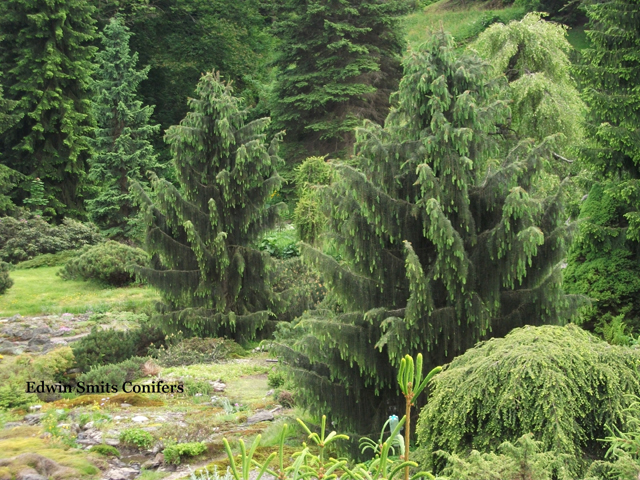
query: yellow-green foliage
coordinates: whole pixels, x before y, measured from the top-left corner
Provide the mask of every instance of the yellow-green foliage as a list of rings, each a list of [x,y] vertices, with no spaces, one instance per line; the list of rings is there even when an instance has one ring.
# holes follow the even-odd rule
[[[512,115],[511,126],[520,138],[531,137],[539,141],[550,135],[563,133],[563,144],[575,144],[583,138],[583,125],[586,108],[571,76],[571,62],[568,55],[573,49],[567,40],[566,27],[560,24],[544,21],[540,13],[529,13],[520,21],[512,21],[507,24],[495,23],[478,36],[478,40],[471,45],[481,56],[492,63],[498,73],[505,74],[509,83],[507,94],[512,101],[510,105]]]
[[[526,327],[514,330],[504,338],[487,340],[453,360],[432,382],[432,391],[427,405],[421,412],[417,428],[419,442],[428,457],[435,451],[441,449],[453,453],[467,452],[470,448],[485,451],[497,448],[503,441],[513,441],[530,431],[542,444],[542,448],[579,458],[584,454],[603,457],[605,447],[598,440],[608,435],[607,426],[619,426],[625,423],[625,393],[640,393],[638,370],[640,366],[640,349],[611,346],[574,325],[562,326]],[[577,462],[573,462],[570,468],[576,468]]]
[[[464,480],[573,480],[565,467],[564,462],[567,456],[559,455],[552,451],[543,451],[541,442],[534,441],[532,434],[526,434],[513,443],[506,442],[499,446],[498,452],[482,453],[475,449],[467,455],[458,455],[445,452],[438,452],[439,456],[446,460],[447,464],[442,473],[441,480]]]
[[[330,184],[334,177],[334,172],[330,163],[326,162],[325,157],[309,157],[302,164],[295,168],[295,183],[299,199],[294,212],[294,221],[301,240],[311,243],[317,239],[326,223],[326,219],[322,209],[322,203],[321,186]]]
[[[183,457],[193,457],[201,454],[207,450],[207,448],[204,442],[191,442],[189,443],[184,443],[167,446],[163,451],[164,461],[170,464],[180,464]]]

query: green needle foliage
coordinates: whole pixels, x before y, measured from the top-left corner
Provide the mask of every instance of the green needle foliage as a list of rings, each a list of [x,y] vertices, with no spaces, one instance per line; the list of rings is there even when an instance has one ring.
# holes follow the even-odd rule
[[[17,102],[10,100],[4,98],[2,85],[0,85],[0,134],[1,134],[17,123],[20,118],[20,115],[14,112]]]
[[[640,48],[640,3],[630,0],[615,0],[610,2],[587,2],[587,14],[590,20],[588,34],[593,47],[583,52],[585,63],[578,68],[584,86],[583,97],[590,108],[586,128],[588,134],[594,141],[581,150],[583,159],[601,180],[601,184],[594,186],[583,206],[581,214],[583,221],[580,229],[579,242],[574,246],[570,259],[567,278],[568,288],[575,292],[588,294],[596,300],[595,309],[588,318],[589,326],[604,329],[617,317],[638,331],[640,327],[640,306],[638,302],[638,266],[640,259],[640,186],[640,143],[637,138],[640,131],[640,90],[637,85],[640,74],[640,61],[638,55]]]
[[[154,107],[143,106],[141,101],[136,100],[136,92],[140,82],[146,80],[149,67],[136,71],[138,55],[130,53],[129,42],[131,34],[121,18],[112,18],[101,35],[102,49],[96,56],[97,70],[92,87],[94,94],[93,112],[97,125],[94,143],[94,152],[89,161],[89,179],[97,185],[97,196],[87,202],[87,210],[92,220],[110,237],[129,237],[133,234],[140,219],[136,217],[137,209],[133,204],[133,194],[129,192],[129,179],[139,181],[146,176],[146,172],[156,167],[156,159],[149,138],[159,131],[159,125],[148,125]]]
[[[562,212],[562,191],[550,199],[537,199],[527,193],[549,152],[548,141],[535,146],[531,141],[521,142],[499,161],[489,159],[498,126],[509,113],[502,101],[493,101],[495,90],[489,65],[469,53],[456,58],[452,37],[441,31],[406,59],[404,76],[397,97],[397,103],[383,127],[367,121],[359,133],[356,147],[360,168],[338,166],[339,179],[328,192],[329,230],[343,250],[343,263],[309,246],[302,247],[303,256],[322,272],[341,308],[308,312],[294,328],[283,326],[280,334],[281,353],[287,360],[300,391],[300,398],[313,412],[330,411],[332,421],[367,431],[380,427],[388,415],[388,408],[398,404],[396,370],[406,352],[423,354],[425,371],[447,362],[485,337],[502,335],[524,324],[564,323],[579,299],[565,296],[560,285],[560,265],[571,228]]]
[[[251,338],[273,318],[270,310],[277,308],[278,297],[272,292],[269,271],[269,255],[251,247],[264,232],[275,225],[280,205],[268,206],[268,199],[282,182],[275,169],[282,162],[276,154],[280,136],[276,136],[269,146],[264,132],[269,123],[268,117],[245,123],[248,112],[244,109],[242,101],[234,96],[230,85],[225,85],[216,74],[210,73],[203,76],[198,85],[196,98],[190,101],[191,111],[180,124],[167,130],[166,139],[171,148],[180,188],[163,179],[154,179],[154,200],[145,194],[139,183],[135,187],[145,207],[148,227],[146,237],[147,250],[154,258],[154,268],[137,268],[140,276],[162,293],[165,301],[157,318],[168,331],[182,330],[186,334]]]
[[[555,23],[544,21],[541,13],[529,13],[520,21],[512,21],[505,25],[497,22],[483,32],[472,46],[484,58],[492,62],[497,71],[504,74],[508,81],[507,97],[511,100],[511,127],[519,138],[531,137],[539,141],[550,135],[563,134],[563,144],[575,144],[582,139],[585,108],[571,74],[571,62],[568,55],[572,48],[566,38],[566,27]]]
[[[396,90],[401,73],[400,59],[403,43],[397,17],[407,12],[408,4],[405,0],[284,0],[275,4],[273,33],[281,40],[278,57],[275,62],[278,72],[273,101],[273,115],[277,120],[277,126],[287,130],[286,144],[290,147],[287,161],[298,160],[313,155],[349,155],[354,142],[354,131],[364,117],[382,123],[388,111],[390,94]]]
[[[515,330],[504,338],[488,340],[458,357],[433,379],[429,401],[420,414],[417,429],[419,442],[428,463],[433,463],[432,453],[438,450],[459,454],[475,449],[484,452],[496,449],[503,441],[512,442],[527,433],[532,433],[545,450],[553,450],[557,455],[566,454],[565,463],[573,479],[578,477],[581,458],[603,458],[608,445],[598,440],[607,437],[611,427],[625,428],[627,401],[623,393],[637,394],[640,390],[640,383],[637,373],[640,366],[640,351],[623,347],[613,347],[574,325],[562,326],[525,327]]]
[[[89,150],[88,137],[91,133],[90,104],[88,98],[88,87],[93,66],[91,60],[96,48],[90,45],[95,36],[94,8],[85,0],[4,0],[0,5],[0,69],[5,73],[4,80],[8,98],[19,101],[15,111],[23,117],[3,135],[2,155],[4,164],[24,174],[39,178],[44,182],[48,204],[44,211],[47,215],[81,215],[83,210],[82,199],[82,187]]]

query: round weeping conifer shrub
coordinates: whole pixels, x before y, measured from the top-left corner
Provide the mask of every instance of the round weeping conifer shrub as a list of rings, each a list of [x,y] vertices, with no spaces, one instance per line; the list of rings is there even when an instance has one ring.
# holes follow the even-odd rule
[[[79,256],[70,259],[58,273],[63,279],[95,280],[118,287],[132,283],[137,279],[131,266],[146,266],[149,260],[149,256],[144,250],[113,241],[108,241],[85,249]]]
[[[432,381],[429,401],[420,413],[417,428],[420,450],[417,455],[429,466],[437,470],[442,467],[435,452],[463,453],[473,449],[480,451],[495,451],[504,441],[512,442],[530,432],[546,449],[568,457],[567,467],[577,475],[584,458],[603,458],[607,447],[601,440],[609,435],[609,428],[618,427],[625,431],[625,412],[630,396],[640,394],[640,349],[610,345],[571,323],[564,327],[557,326],[525,327],[516,329],[503,338],[495,338],[481,343],[455,359]]]

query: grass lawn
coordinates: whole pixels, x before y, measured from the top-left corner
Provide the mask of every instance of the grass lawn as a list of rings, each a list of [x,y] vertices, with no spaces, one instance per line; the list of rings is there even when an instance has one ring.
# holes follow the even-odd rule
[[[525,14],[524,7],[512,6],[502,9],[486,9],[483,3],[473,3],[469,5],[456,5],[450,0],[441,0],[426,7],[421,11],[416,12],[407,16],[404,23],[407,39],[410,45],[418,45],[426,40],[428,31],[440,30],[440,25],[447,31],[451,33],[458,44],[463,45],[473,40],[492,23],[496,21],[507,23],[512,20],[520,20]]]
[[[26,315],[71,313],[83,313],[88,311],[101,312],[112,310],[123,310],[134,311],[146,307],[159,298],[158,294],[151,288],[136,286],[120,288],[110,288],[95,282],[64,280],[55,273],[62,267],[44,267],[34,269],[10,271],[10,275],[15,284],[0,299],[0,317],[12,316],[17,314]]]

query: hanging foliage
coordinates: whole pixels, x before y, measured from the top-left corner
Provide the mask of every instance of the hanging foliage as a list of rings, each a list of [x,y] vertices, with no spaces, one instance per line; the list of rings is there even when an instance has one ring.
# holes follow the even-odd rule
[[[640,383],[637,373],[640,366],[640,350],[612,346],[574,325],[562,326],[525,327],[515,330],[504,338],[488,340],[455,359],[432,382],[432,391],[427,404],[420,414],[417,429],[420,446],[430,464],[434,460],[430,455],[439,449],[458,454],[474,449],[486,452],[497,448],[502,442],[515,440],[527,433],[532,433],[545,450],[552,450],[558,455],[567,455],[563,463],[574,478],[578,478],[581,458],[603,458],[608,446],[600,440],[608,436],[611,428],[624,426],[627,402],[624,394],[637,394],[640,390]]]
[[[442,31],[405,59],[405,71],[396,102],[383,127],[368,121],[358,132],[356,148],[360,167],[338,166],[339,178],[327,193],[328,232],[342,248],[343,263],[307,245],[303,247],[303,257],[321,271],[340,307],[308,312],[295,327],[283,326],[279,333],[281,353],[288,361],[300,392],[300,400],[317,413],[330,411],[333,421],[368,431],[382,424],[398,400],[395,371],[404,354],[424,353],[426,370],[451,360],[482,339],[505,334],[514,328],[529,324],[564,323],[580,300],[562,293],[559,263],[565,254],[565,243],[572,229],[562,211],[562,189],[551,198],[535,198],[528,193],[549,151],[550,140],[535,145],[532,141],[521,142],[499,161],[490,158],[497,150],[498,125],[508,116],[508,107],[501,101],[493,101],[496,85],[491,81],[490,66],[474,55],[455,56],[452,37]]]
[[[280,301],[271,288],[268,254],[251,247],[265,230],[274,227],[280,205],[270,206],[266,202],[281,183],[276,168],[281,162],[276,152],[281,135],[277,135],[268,145],[264,132],[269,123],[268,117],[245,123],[247,113],[241,100],[233,96],[232,86],[223,83],[217,74],[210,73],[203,76],[198,85],[196,98],[189,101],[191,110],[178,126],[173,126],[167,131],[166,140],[171,148],[180,188],[163,179],[153,178],[154,200],[147,196],[138,183],[136,189],[146,209],[147,221],[146,243],[148,252],[153,256],[154,268],[138,268],[137,272],[149,283],[160,290],[165,300],[156,319],[169,331],[181,330],[186,334],[205,336],[227,336],[249,339],[273,320]]]

